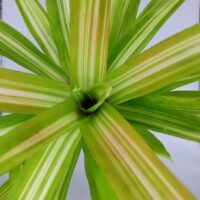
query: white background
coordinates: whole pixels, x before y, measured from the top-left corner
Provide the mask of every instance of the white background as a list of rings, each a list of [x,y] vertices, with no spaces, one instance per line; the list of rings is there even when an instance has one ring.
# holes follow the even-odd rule
[[[171,154],[173,159],[173,163],[165,160],[164,162],[176,175],[196,196],[200,200],[200,146],[198,143],[190,142],[185,140],[174,138],[175,137],[155,133],[163,142]],[[152,41],[148,47],[196,23],[198,23],[200,2],[199,0],[186,0],[185,2],[178,10],[168,21]],[[83,163],[83,158],[82,154],[74,173],[68,196],[68,200],[90,200],[89,191],[86,180],[84,172]],[[3,0],[3,20],[10,24],[32,40],[32,38],[30,34],[26,28],[20,15],[15,4],[15,0]],[[23,70],[19,66],[5,58],[3,58],[3,67],[14,69]],[[194,90],[198,90],[198,82],[185,87],[185,89]],[[147,4],[148,0],[141,0],[140,10]],[[0,184],[3,180],[2,178],[0,181]]]

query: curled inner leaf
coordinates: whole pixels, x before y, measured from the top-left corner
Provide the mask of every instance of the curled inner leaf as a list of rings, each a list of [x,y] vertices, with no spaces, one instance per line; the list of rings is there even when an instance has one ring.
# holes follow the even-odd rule
[[[72,97],[74,100],[78,105],[81,111],[82,111],[87,114],[90,113],[92,113],[98,109],[105,101],[109,96],[112,89],[112,88],[109,84],[105,83],[100,83],[92,87],[88,90],[86,91],[82,89],[78,88],[74,88],[72,92]]]

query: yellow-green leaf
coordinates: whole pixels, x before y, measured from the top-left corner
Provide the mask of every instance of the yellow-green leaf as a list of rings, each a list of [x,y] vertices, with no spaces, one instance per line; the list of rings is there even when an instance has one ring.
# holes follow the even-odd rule
[[[194,199],[193,195],[179,182],[161,162],[154,153],[143,140],[139,134],[128,123],[113,107],[106,103],[105,103],[98,112],[81,125],[81,129],[85,143],[87,144],[88,148],[92,155],[106,175],[116,195],[120,199],[176,199],[185,200]]]
[[[109,101],[113,104],[118,104],[137,97],[143,96],[156,91],[160,89],[169,85],[175,81],[185,77],[192,73],[200,73],[200,25],[197,24],[167,39],[156,45],[140,55],[130,63],[116,70],[112,73],[107,76],[107,80],[111,85],[113,89]]]
[[[110,8],[110,1],[106,0],[89,0],[75,1],[71,0],[71,22],[70,26],[71,58],[71,63],[70,74],[72,86],[87,89],[94,84],[99,82],[103,80],[106,71],[107,65],[107,56],[109,40]]]

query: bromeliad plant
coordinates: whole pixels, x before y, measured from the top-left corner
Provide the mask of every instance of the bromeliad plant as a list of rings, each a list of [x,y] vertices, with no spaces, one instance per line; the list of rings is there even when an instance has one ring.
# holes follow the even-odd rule
[[[194,141],[200,141],[200,91],[187,91],[175,92],[173,89],[200,79],[200,25],[195,25],[167,39],[146,51],[142,52],[145,47],[165,22],[184,1],[180,0],[152,0],[138,16],[137,12],[140,0],[46,0],[46,9],[36,0],[16,0],[17,5],[31,33],[37,42],[39,47],[35,47],[27,38],[4,22],[0,21],[0,53],[14,61],[33,73],[26,73],[5,69],[0,69],[0,111],[14,113],[0,118],[0,175],[9,172],[10,176],[8,181],[3,184],[0,189],[0,199],[33,200],[54,199],[65,200],[72,173],[81,149],[84,151],[86,172],[93,200],[103,200],[164,199],[171,200],[194,199],[193,195],[175,178],[156,156],[156,154],[170,158],[169,154],[163,145],[149,130],[157,131]]]

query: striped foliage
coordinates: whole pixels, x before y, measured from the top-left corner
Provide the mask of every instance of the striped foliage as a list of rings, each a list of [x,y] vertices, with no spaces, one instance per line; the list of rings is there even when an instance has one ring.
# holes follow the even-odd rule
[[[80,134],[78,130],[65,134],[56,141],[50,144],[46,147],[38,151],[34,156],[29,159],[25,161],[23,168],[23,173],[20,174],[15,184],[9,194],[8,198],[21,199],[28,199],[32,200],[37,199],[50,199],[57,191],[58,185],[64,181],[65,176],[68,176],[68,181],[70,180],[71,174],[71,168],[73,168],[75,163],[74,160],[76,161],[80,151]],[[70,184],[65,183],[65,187]]]
[[[71,30],[70,34],[71,46],[71,67],[70,71],[72,86],[81,87],[79,88],[87,89],[94,84],[99,82],[103,80],[106,71],[107,63],[107,57],[109,34],[109,27],[110,5],[110,1],[104,0],[95,0],[97,1],[89,0],[85,0],[81,1],[74,1],[71,5],[71,24],[70,28]]]
[[[55,43],[53,39],[50,25],[48,17],[45,10],[44,9],[39,2],[40,1],[32,0],[16,0],[16,2],[25,22],[27,25],[31,33],[43,51],[58,65],[60,65],[59,59],[58,56],[58,51]]]
[[[0,118],[0,137],[7,134],[10,131],[18,126],[22,123],[31,118],[32,117],[31,115],[15,114],[11,114],[4,116]],[[10,190],[17,180],[21,169],[21,165],[17,167],[9,173],[9,179],[4,183],[0,187],[0,199],[7,199],[9,194]]]
[[[51,61],[48,57],[43,54],[26,38],[20,33],[4,22],[0,21],[0,54],[11,59],[29,70],[39,75],[48,77],[63,82],[65,82],[66,77],[65,76],[59,68],[59,67],[52,62]]]
[[[123,0],[123,5],[121,19],[120,30],[118,36],[118,41],[124,36],[125,36],[127,32],[131,29],[134,24],[135,20],[136,22],[136,17],[138,13],[137,12],[140,4],[140,0]]]
[[[46,4],[48,12],[48,15],[54,40],[55,40],[58,50],[60,60],[61,64],[62,67],[65,72],[69,70],[70,60],[70,54],[69,56],[70,50],[69,32],[70,28],[70,8],[69,6],[70,0],[46,0]]]
[[[200,142],[200,91],[171,91],[180,86],[200,80],[200,25],[195,25],[169,38],[149,49],[142,51],[165,22],[185,0],[151,0],[139,15],[138,10],[141,0],[46,0],[43,5],[40,0],[15,0],[18,8],[26,25],[36,42],[36,46],[20,32],[4,22],[0,20],[0,54],[10,59],[31,72],[27,73],[0,68],[0,112],[10,113],[0,118],[0,176],[9,173],[9,179],[0,188],[0,200],[65,200],[74,169],[81,150],[84,152],[85,169],[92,200],[143,200],[156,199],[177,200],[194,199],[193,195],[174,177],[156,156],[159,155],[171,160],[170,153],[151,131],[156,131],[197,142]]]
[[[80,150],[82,146],[82,139],[81,141],[79,140],[81,136],[79,131],[76,140],[80,141],[77,146],[75,146],[76,144],[72,146],[73,155],[72,156],[74,157],[70,157],[71,159],[71,160],[67,167],[67,171],[64,167],[63,171],[63,175],[61,179],[59,180],[59,184],[57,185],[53,195],[51,197],[52,199],[61,200],[66,200],[66,197],[68,193],[68,189],[71,181],[72,174],[76,164],[78,157],[80,153]],[[67,161],[69,161],[68,157],[67,156]],[[71,154],[69,151],[68,154]],[[76,148],[76,149],[73,148],[77,147]],[[68,150],[71,151],[71,149]],[[76,129],[75,132],[77,131]]]
[[[118,200],[118,199],[111,186],[109,182],[104,173],[95,160],[92,156],[87,146],[88,145],[84,145],[85,165],[85,169],[89,185],[92,199],[97,200],[108,200],[106,199],[113,200]]]
[[[110,52],[112,52],[114,47],[115,47],[120,39],[130,30],[134,23],[136,19],[137,11],[139,6],[140,0],[111,0],[111,13],[110,32],[109,51]]]
[[[145,98],[133,100],[117,106],[117,107],[126,119],[132,122],[137,123],[151,130],[157,131],[173,135],[177,137],[184,138],[190,140],[200,142],[200,126],[199,128],[200,121],[200,117],[199,113],[200,103],[196,101],[190,101],[190,103],[186,100],[185,104],[183,99],[181,100],[177,99],[173,100],[169,98],[156,97],[154,98]]]
[[[184,1],[182,0],[151,0],[149,4],[140,15],[127,33],[121,39],[110,54],[108,59],[108,63],[109,71],[112,71],[120,67],[124,64],[133,60],[135,56],[139,54],[149,42],[159,29],[164,23],[174,12],[180,5]]]
[[[130,99],[145,95],[160,89],[169,85],[175,81],[175,80],[183,78],[188,75],[192,73],[200,73],[199,61],[200,63],[200,25],[195,25],[190,28],[169,38],[155,46],[151,48],[139,56],[130,63],[110,74],[107,77],[108,82],[111,84],[113,89],[110,98],[110,102],[114,104],[118,104],[126,101]]]
[[[80,118],[77,112],[77,110],[75,105],[70,99],[38,115],[23,123],[10,131],[6,134],[1,137],[0,144],[1,147],[0,152],[0,174],[4,173],[16,166],[29,157],[40,148],[54,139],[59,136],[67,132],[72,130],[78,126],[77,120]],[[54,114],[59,112],[59,115]],[[12,143],[10,139],[10,138],[12,138]]]
[[[34,75],[1,68],[0,71],[0,107],[1,111],[8,112],[31,113],[36,113],[52,106],[63,101],[70,96],[69,87],[65,84],[60,83],[56,81]]]
[[[81,129],[85,141],[93,156],[101,167],[113,188],[116,194],[119,199],[162,199],[163,197],[166,199],[193,199],[192,195],[187,191],[159,160],[148,146],[144,142],[134,129],[127,123],[119,113],[108,104],[105,103],[97,114],[81,125]]]

